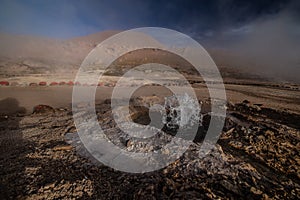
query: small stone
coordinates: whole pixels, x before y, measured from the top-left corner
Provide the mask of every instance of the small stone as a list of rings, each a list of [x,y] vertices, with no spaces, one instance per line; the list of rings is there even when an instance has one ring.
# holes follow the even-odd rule
[[[241,103],[245,104],[249,104],[251,102],[247,100],[245,100]]]
[[[120,141],[124,146],[128,147],[134,144],[133,143],[130,139],[129,139],[125,137],[120,137]]]
[[[47,185],[43,188],[46,190],[51,189],[49,188],[54,188],[55,187],[55,183],[52,183]]]
[[[256,105],[254,105],[251,107],[257,111],[261,111],[261,107]]]
[[[57,146],[52,149],[55,151],[69,151],[73,149],[74,148],[70,145],[66,145],[62,146]]]
[[[257,138],[259,139],[257,140],[264,141],[265,139],[266,138],[262,135],[259,135]]]
[[[263,196],[262,199],[265,200],[269,200],[270,199],[268,195],[266,194],[261,195]]]
[[[262,190],[261,192],[260,190],[253,187],[251,187],[250,191],[255,194],[257,195],[261,195],[262,194]]]
[[[171,154],[170,153],[169,149],[164,149],[162,153],[167,155]]]

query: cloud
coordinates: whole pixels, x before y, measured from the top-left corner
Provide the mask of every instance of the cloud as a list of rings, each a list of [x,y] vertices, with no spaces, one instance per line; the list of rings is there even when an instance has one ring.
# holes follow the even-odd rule
[[[0,31],[5,32],[19,34],[39,35],[51,37],[62,38],[70,37],[70,35],[85,35],[96,31],[100,27],[93,26],[87,23],[81,19],[80,9],[67,1],[50,1],[52,2],[29,1],[5,0],[1,2],[0,13]]]
[[[235,55],[235,59],[231,59],[230,63],[232,66],[245,67],[249,70],[265,76],[266,75],[272,78],[299,82],[300,70],[300,37],[299,18],[292,12],[291,7],[288,7],[276,15],[265,16],[257,19],[254,21],[238,29],[232,29],[224,34],[223,35],[223,41],[226,41],[226,38],[232,38],[223,46],[229,51]],[[231,39],[236,35],[236,41]]]
[[[248,1],[230,0],[203,0],[199,1],[185,0],[161,1],[163,0],[147,0],[143,1],[137,0],[124,0],[120,1],[114,0],[92,0],[80,1],[62,0],[42,1],[28,0],[24,1],[14,0],[3,0],[0,9],[0,30],[5,31],[29,34],[54,36],[61,37],[84,35],[90,33],[102,30],[113,29],[126,29],[149,26],[156,26],[174,29],[198,38],[202,34],[210,35],[209,33],[217,32],[226,28],[238,26],[248,22],[267,13],[275,13],[279,11],[286,0],[267,0],[263,1],[257,0]]]

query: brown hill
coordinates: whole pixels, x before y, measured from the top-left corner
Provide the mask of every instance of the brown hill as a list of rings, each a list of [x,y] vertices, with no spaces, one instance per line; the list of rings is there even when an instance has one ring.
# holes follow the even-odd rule
[[[95,34],[79,38],[75,38],[68,40],[63,40],[53,39],[23,35],[16,35],[0,34],[0,45],[1,49],[0,54],[0,74],[6,76],[28,74],[61,72],[75,70],[89,52],[94,48],[96,44],[104,40],[117,32],[115,31],[106,31]]]
[[[72,73],[74,74],[83,60],[95,46],[107,38],[121,31],[104,31],[95,34],[63,40],[24,35],[11,35],[3,33],[0,34],[0,76],[3,77],[20,76],[28,74]],[[169,64],[178,68],[182,66],[184,73],[195,73],[191,66],[186,66],[186,63],[181,59],[167,52],[148,50],[141,50],[124,56],[115,63],[117,68],[110,70],[110,74],[113,74],[119,71],[117,67],[122,67],[128,65],[136,65],[149,62],[159,62],[163,64]],[[237,68],[230,64],[233,59],[235,60],[239,59],[234,54],[224,49],[207,49],[217,65],[218,65],[223,76],[236,78],[241,77],[250,77],[248,73],[242,72],[241,68],[246,70],[245,66]]]

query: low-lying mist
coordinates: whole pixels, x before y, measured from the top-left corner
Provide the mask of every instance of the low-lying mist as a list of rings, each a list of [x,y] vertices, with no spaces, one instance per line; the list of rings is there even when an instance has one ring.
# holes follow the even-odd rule
[[[275,16],[266,16],[255,21],[239,29],[219,35],[215,41],[221,41],[218,45],[225,49],[226,55],[221,56],[221,60],[220,63],[245,70],[263,76],[265,76],[278,81],[283,81],[300,82],[299,76],[300,74],[300,28],[297,21],[297,13],[284,10]]]

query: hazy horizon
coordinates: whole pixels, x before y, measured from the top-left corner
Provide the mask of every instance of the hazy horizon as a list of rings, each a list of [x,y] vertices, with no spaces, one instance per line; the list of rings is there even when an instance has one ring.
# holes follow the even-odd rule
[[[11,35],[23,35],[60,40],[72,39],[114,29],[119,31],[142,27],[160,27],[173,29],[188,35],[197,41],[207,49],[216,49],[234,56],[225,59],[234,67],[241,67],[250,66],[259,73],[266,74],[279,79],[297,80],[300,73],[300,14],[300,3],[294,0],[240,1],[234,0],[196,1],[198,2],[176,0],[171,2],[161,1],[111,1],[96,1],[92,0],[86,1],[38,1],[32,0],[24,1],[12,0],[14,1],[1,0],[2,4],[0,11],[0,33]],[[3,51],[10,48],[11,44],[4,41],[0,46]]]

